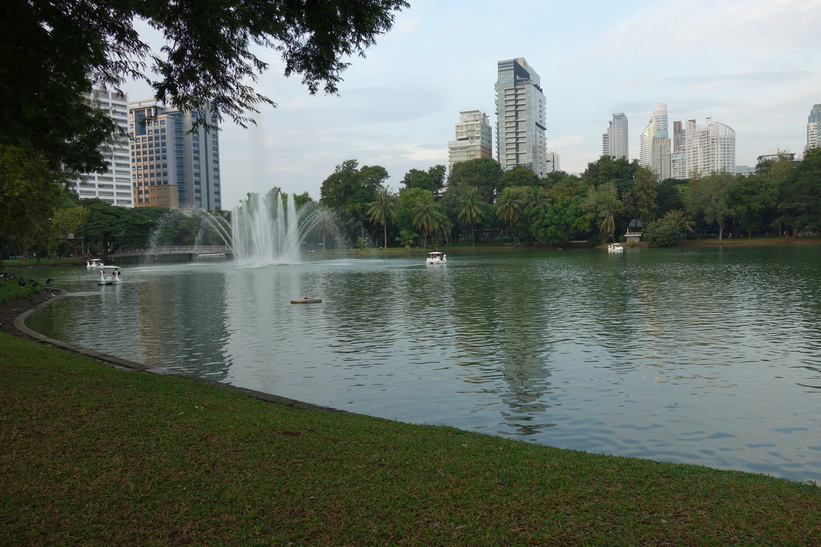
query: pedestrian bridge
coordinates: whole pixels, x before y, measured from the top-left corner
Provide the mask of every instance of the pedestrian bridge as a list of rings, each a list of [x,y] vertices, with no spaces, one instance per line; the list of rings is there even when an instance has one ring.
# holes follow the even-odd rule
[[[196,245],[192,246],[159,246],[146,249],[130,249],[120,250],[111,255],[114,259],[142,257],[146,256],[152,257],[174,255],[187,256],[191,259],[202,256],[225,254],[227,256],[232,256],[233,252],[231,248],[226,245]]]

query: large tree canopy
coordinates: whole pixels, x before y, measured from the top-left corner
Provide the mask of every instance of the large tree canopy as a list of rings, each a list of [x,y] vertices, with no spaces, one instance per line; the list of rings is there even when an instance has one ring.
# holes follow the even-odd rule
[[[52,165],[86,170],[103,168],[97,147],[114,129],[113,124],[83,103],[82,96],[96,82],[115,89],[130,77],[150,83],[158,100],[185,110],[194,109],[202,113],[209,103],[219,121],[224,115],[244,126],[259,103],[274,105],[272,100],[256,91],[252,83],[269,66],[252,51],[254,46],[273,49],[282,55],[285,76],[299,75],[312,94],[321,88],[333,94],[350,57],[363,54],[377,36],[392,28],[395,12],[409,6],[404,0],[318,0],[307,2],[291,0],[181,0],[173,1],[117,0],[3,0],[0,4],[0,136],[0,143],[20,146],[39,153]],[[155,52],[134,27],[140,19],[163,34],[165,43]]]

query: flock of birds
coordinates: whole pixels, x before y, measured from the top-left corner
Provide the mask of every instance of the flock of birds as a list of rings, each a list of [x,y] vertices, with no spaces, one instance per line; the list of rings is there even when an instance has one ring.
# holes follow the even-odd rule
[[[18,278],[13,274],[3,272],[5,273],[0,273],[0,279],[5,280],[17,280],[18,285],[21,287],[27,286],[36,287],[41,283],[34,279],[30,278],[27,280]],[[53,278],[49,278],[45,283],[47,286],[53,282]],[[4,287],[7,286],[7,283],[0,283],[0,287]]]

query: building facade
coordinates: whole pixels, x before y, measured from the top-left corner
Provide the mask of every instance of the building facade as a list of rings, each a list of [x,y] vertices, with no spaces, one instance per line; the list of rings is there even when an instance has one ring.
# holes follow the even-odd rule
[[[807,150],[821,146],[821,104],[815,104],[812,109],[808,118],[807,131]]]
[[[629,146],[628,119],[624,113],[613,113],[613,117],[609,124],[608,130],[603,135],[603,155],[612,157],[615,159],[622,158],[629,159]]]
[[[208,124],[214,126],[209,130],[201,126],[192,131],[197,118],[197,111],[185,111],[161,106],[154,100],[129,103],[129,129],[132,140],[131,155],[135,205],[173,208],[186,207],[210,210],[222,209],[221,198],[219,142],[216,120],[207,106]]]
[[[547,175],[546,118],[546,100],[540,85],[540,78],[523,58],[498,61],[498,78],[495,86],[496,98],[497,133],[496,138],[497,158],[503,170],[509,170],[521,166],[531,169],[540,177]]]
[[[659,180],[672,177],[672,161],[671,140],[669,139],[667,105],[663,103],[657,103],[652,113],[651,118],[641,136],[639,163],[654,172]]]
[[[456,163],[482,158],[492,158],[492,129],[487,115],[478,110],[460,111],[460,120],[455,127],[455,140],[448,142],[449,162],[450,169]]]
[[[554,152],[547,152],[547,171],[548,173],[561,171],[560,162],[560,157],[558,153]]]
[[[113,119],[120,128],[120,134],[113,135],[109,142],[102,146],[101,151],[108,167],[106,173],[80,173],[77,180],[71,182],[70,189],[84,199],[97,198],[110,204],[125,207],[133,207],[134,201],[132,189],[130,143],[128,136],[128,99],[127,94],[97,89],[86,95],[86,99]]]
[[[720,172],[735,173],[735,152],[736,144],[735,131],[729,127],[725,125],[707,118],[705,125],[698,125],[694,119],[686,121],[685,138],[686,178]]]
[[[671,158],[671,174],[672,178],[681,180],[686,178],[687,169],[686,165],[685,144],[685,134],[683,125],[681,121],[673,121],[673,146]]]

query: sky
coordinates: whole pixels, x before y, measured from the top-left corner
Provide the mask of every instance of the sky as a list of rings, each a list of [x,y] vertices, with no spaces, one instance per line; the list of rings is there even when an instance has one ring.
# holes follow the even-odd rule
[[[540,77],[547,104],[547,151],[559,153],[561,170],[578,175],[602,154],[602,137],[614,112],[624,112],[629,120],[630,160],[639,158],[639,139],[657,102],[667,104],[671,134],[673,121],[694,119],[702,125],[708,116],[732,128],[736,134],[736,165],[755,166],[757,156],[780,150],[801,153],[806,143],[807,118],[814,104],[821,103],[821,0],[684,0],[677,2],[641,0],[599,1],[512,0],[504,3],[487,0],[409,0],[410,7],[396,14],[394,27],[343,73],[338,95],[310,94],[299,77],[284,78],[281,58],[273,51],[253,50],[270,65],[255,87],[278,104],[276,108],[262,107],[255,126],[245,130],[226,119],[221,128],[220,143],[223,209],[232,209],[249,193],[266,192],[275,186],[288,193],[307,193],[318,201],[322,182],[345,160],[356,160],[360,167],[378,165],[389,171],[388,187],[397,192],[407,171],[448,163],[447,143],[454,139],[460,111],[477,109],[486,113],[495,129],[495,86],[498,61],[522,56]],[[125,86],[131,101],[151,98],[151,91],[144,84],[132,83]]]

